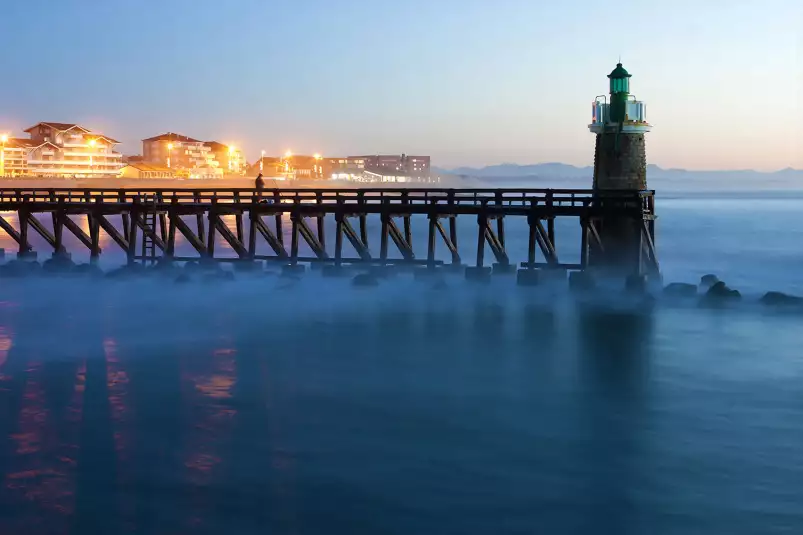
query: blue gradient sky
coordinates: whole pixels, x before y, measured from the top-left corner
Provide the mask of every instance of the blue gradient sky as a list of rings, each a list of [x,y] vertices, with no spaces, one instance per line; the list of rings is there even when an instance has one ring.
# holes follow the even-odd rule
[[[287,150],[323,154],[399,152],[432,154],[435,165],[449,166],[557,161],[586,166],[593,159],[593,136],[587,130],[593,96],[607,91],[607,78],[619,55],[633,75],[631,90],[648,104],[648,117],[655,127],[648,140],[648,159],[661,166],[706,169],[803,167],[803,2],[795,0],[622,1],[618,2],[509,0],[96,0],[4,1],[0,44],[4,50],[0,86],[0,128],[19,136],[19,130],[41,120],[82,123],[122,140],[124,153],[140,153],[139,139],[169,130],[243,146],[252,161],[262,148],[272,155]]]

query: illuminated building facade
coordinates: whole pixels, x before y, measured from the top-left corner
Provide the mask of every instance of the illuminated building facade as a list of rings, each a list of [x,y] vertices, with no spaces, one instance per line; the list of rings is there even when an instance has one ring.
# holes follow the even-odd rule
[[[122,155],[113,149],[119,142],[110,137],[75,124],[69,123],[40,122],[24,131],[30,135],[29,139],[10,138],[3,134],[0,146],[0,175],[7,176],[100,177],[112,177],[117,175],[122,165]]]
[[[232,145],[228,145],[214,141],[210,141],[204,143],[210,150],[219,167],[224,174],[231,174],[242,175],[245,173],[247,165],[244,156],[240,150]]]
[[[170,132],[142,140],[143,148],[143,161],[164,166],[174,170],[177,175],[187,176],[189,178],[222,178],[223,172],[212,150],[205,142],[175,133]]]

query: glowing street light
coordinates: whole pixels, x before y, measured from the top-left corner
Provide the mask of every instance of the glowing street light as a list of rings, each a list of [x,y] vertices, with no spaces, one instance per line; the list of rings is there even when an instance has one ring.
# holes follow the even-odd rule
[[[289,158],[292,157],[293,154],[291,150],[288,150],[285,154],[285,158]]]
[[[235,151],[235,147],[233,146],[229,146],[228,149],[228,168],[230,172],[233,170],[233,166],[232,159]]]
[[[0,177],[5,176],[5,145],[8,140],[8,135],[3,133],[0,137]]]
[[[262,173],[264,169],[264,164],[265,150],[261,150],[261,155],[259,169],[260,167],[260,173]]]
[[[173,144],[168,142],[167,147],[168,151],[167,156],[167,167],[171,169],[171,153],[173,148]]]
[[[88,144],[90,148],[89,157],[89,163],[90,171],[93,170],[93,152],[95,147],[97,143],[97,139],[93,139],[89,140]]]

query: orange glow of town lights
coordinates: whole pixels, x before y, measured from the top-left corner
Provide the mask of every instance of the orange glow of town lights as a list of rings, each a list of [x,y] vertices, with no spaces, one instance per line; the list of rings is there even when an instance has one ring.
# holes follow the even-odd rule
[[[173,145],[174,144],[170,143],[169,142],[167,146],[168,150],[172,150],[173,149]]]
[[[285,153],[285,157],[288,158],[292,157],[293,154],[291,150],[289,150]]]
[[[5,143],[8,141],[9,137],[7,134],[3,134],[1,135],[0,136],[0,142]]]
[[[315,153],[317,154],[314,154],[314,158],[315,160],[319,160],[321,159],[321,155],[319,153]]]
[[[89,141],[89,145],[92,147],[95,147],[97,143],[96,139],[92,139]]]

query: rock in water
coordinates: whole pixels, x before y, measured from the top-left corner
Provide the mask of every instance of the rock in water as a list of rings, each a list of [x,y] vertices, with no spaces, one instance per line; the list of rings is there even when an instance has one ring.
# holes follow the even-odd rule
[[[763,304],[769,306],[803,306],[803,297],[790,295],[780,292],[770,291],[763,296],[760,301]]]
[[[698,289],[697,285],[686,283],[680,283],[676,282],[668,284],[664,289],[663,293],[668,296],[685,297],[693,297],[697,295]]]
[[[717,283],[720,282],[717,276],[713,274],[707,274],[701,277],[700,286],[707,287],[711,287]]]
[[[723,281],[718,281],[709,288],[705,295],[706,300],[713,301],[720,301],[737,300],[741,298],[741,294],[736,290],[730,289]]]
[[[352,280],[352,286],[371,287],[378,286],[379,282],[376,276],[370,273],[362,273],[355,276]]]

